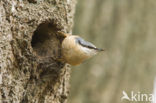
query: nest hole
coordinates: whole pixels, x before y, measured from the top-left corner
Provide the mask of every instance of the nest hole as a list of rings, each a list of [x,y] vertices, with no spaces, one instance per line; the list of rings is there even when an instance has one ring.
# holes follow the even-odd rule
[[[53,23],[49,22],[45,22],[41,24],[40,24],[34,32],[33,36],[32,37],[31,45],[35,53],[41,57],[54,57],[56,58],[60,56],[60,46],[61,48],[60,40],[61,39],[57,38],[57,31],[60,31],[61,29],[57,27],[57,25]]]

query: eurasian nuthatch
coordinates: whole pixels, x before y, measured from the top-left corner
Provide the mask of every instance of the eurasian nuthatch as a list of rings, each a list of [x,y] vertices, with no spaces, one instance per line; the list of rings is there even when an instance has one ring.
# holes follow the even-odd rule
[[[70,64],[73,65],[77,65],[81,63],[85,60],[93,56],[99,52],[101,51],[105,51],[102,49],[96,48],[96,46],[95,46],[91,43],[86,41],[80,37],[79,36],[71,35],[64,33],[60,32],[58,33],[64,36],[64,38],[62,42],[61,48],[62,58],[65,62]]]

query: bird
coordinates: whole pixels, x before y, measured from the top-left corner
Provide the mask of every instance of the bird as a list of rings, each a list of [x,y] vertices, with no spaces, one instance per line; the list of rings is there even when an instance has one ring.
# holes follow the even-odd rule
[[[60,59],[67,63],[74,66],[78,65],[82,63],[86,60],[93,56],[102,51],[104,51],[104,49],[97,48],[96,46],[89,42],[84,40],[84,39],[79,36],[75,35],[72,35],[62,32],[59,31],[58,34],[62,36],[64,39],[62,40],[61,47],[61,52],[62,58]]]

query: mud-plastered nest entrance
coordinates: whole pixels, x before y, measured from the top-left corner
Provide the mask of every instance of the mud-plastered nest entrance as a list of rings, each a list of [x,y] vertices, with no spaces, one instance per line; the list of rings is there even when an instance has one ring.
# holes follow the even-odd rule
[[[57,36],[57,32],[61,30],[63,28],[59,27],[58,26],[58,25],[52,21],[53,22],[45,22],[40,24],[36,30],[35,30],[33,35],[32,38],[31,44],[34,52],[40,57],[48,57],[59,58],[61,55],[61,41],[62,39]]]

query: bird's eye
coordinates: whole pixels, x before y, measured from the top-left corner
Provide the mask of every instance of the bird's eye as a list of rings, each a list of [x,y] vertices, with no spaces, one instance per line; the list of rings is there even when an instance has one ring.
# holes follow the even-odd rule
[[[76,37],[76,42],[80,44],[82,46],[87,48],[94,49],[96,48],[92,43],[88,42],[83,39],[79,37],[77,39]]]

